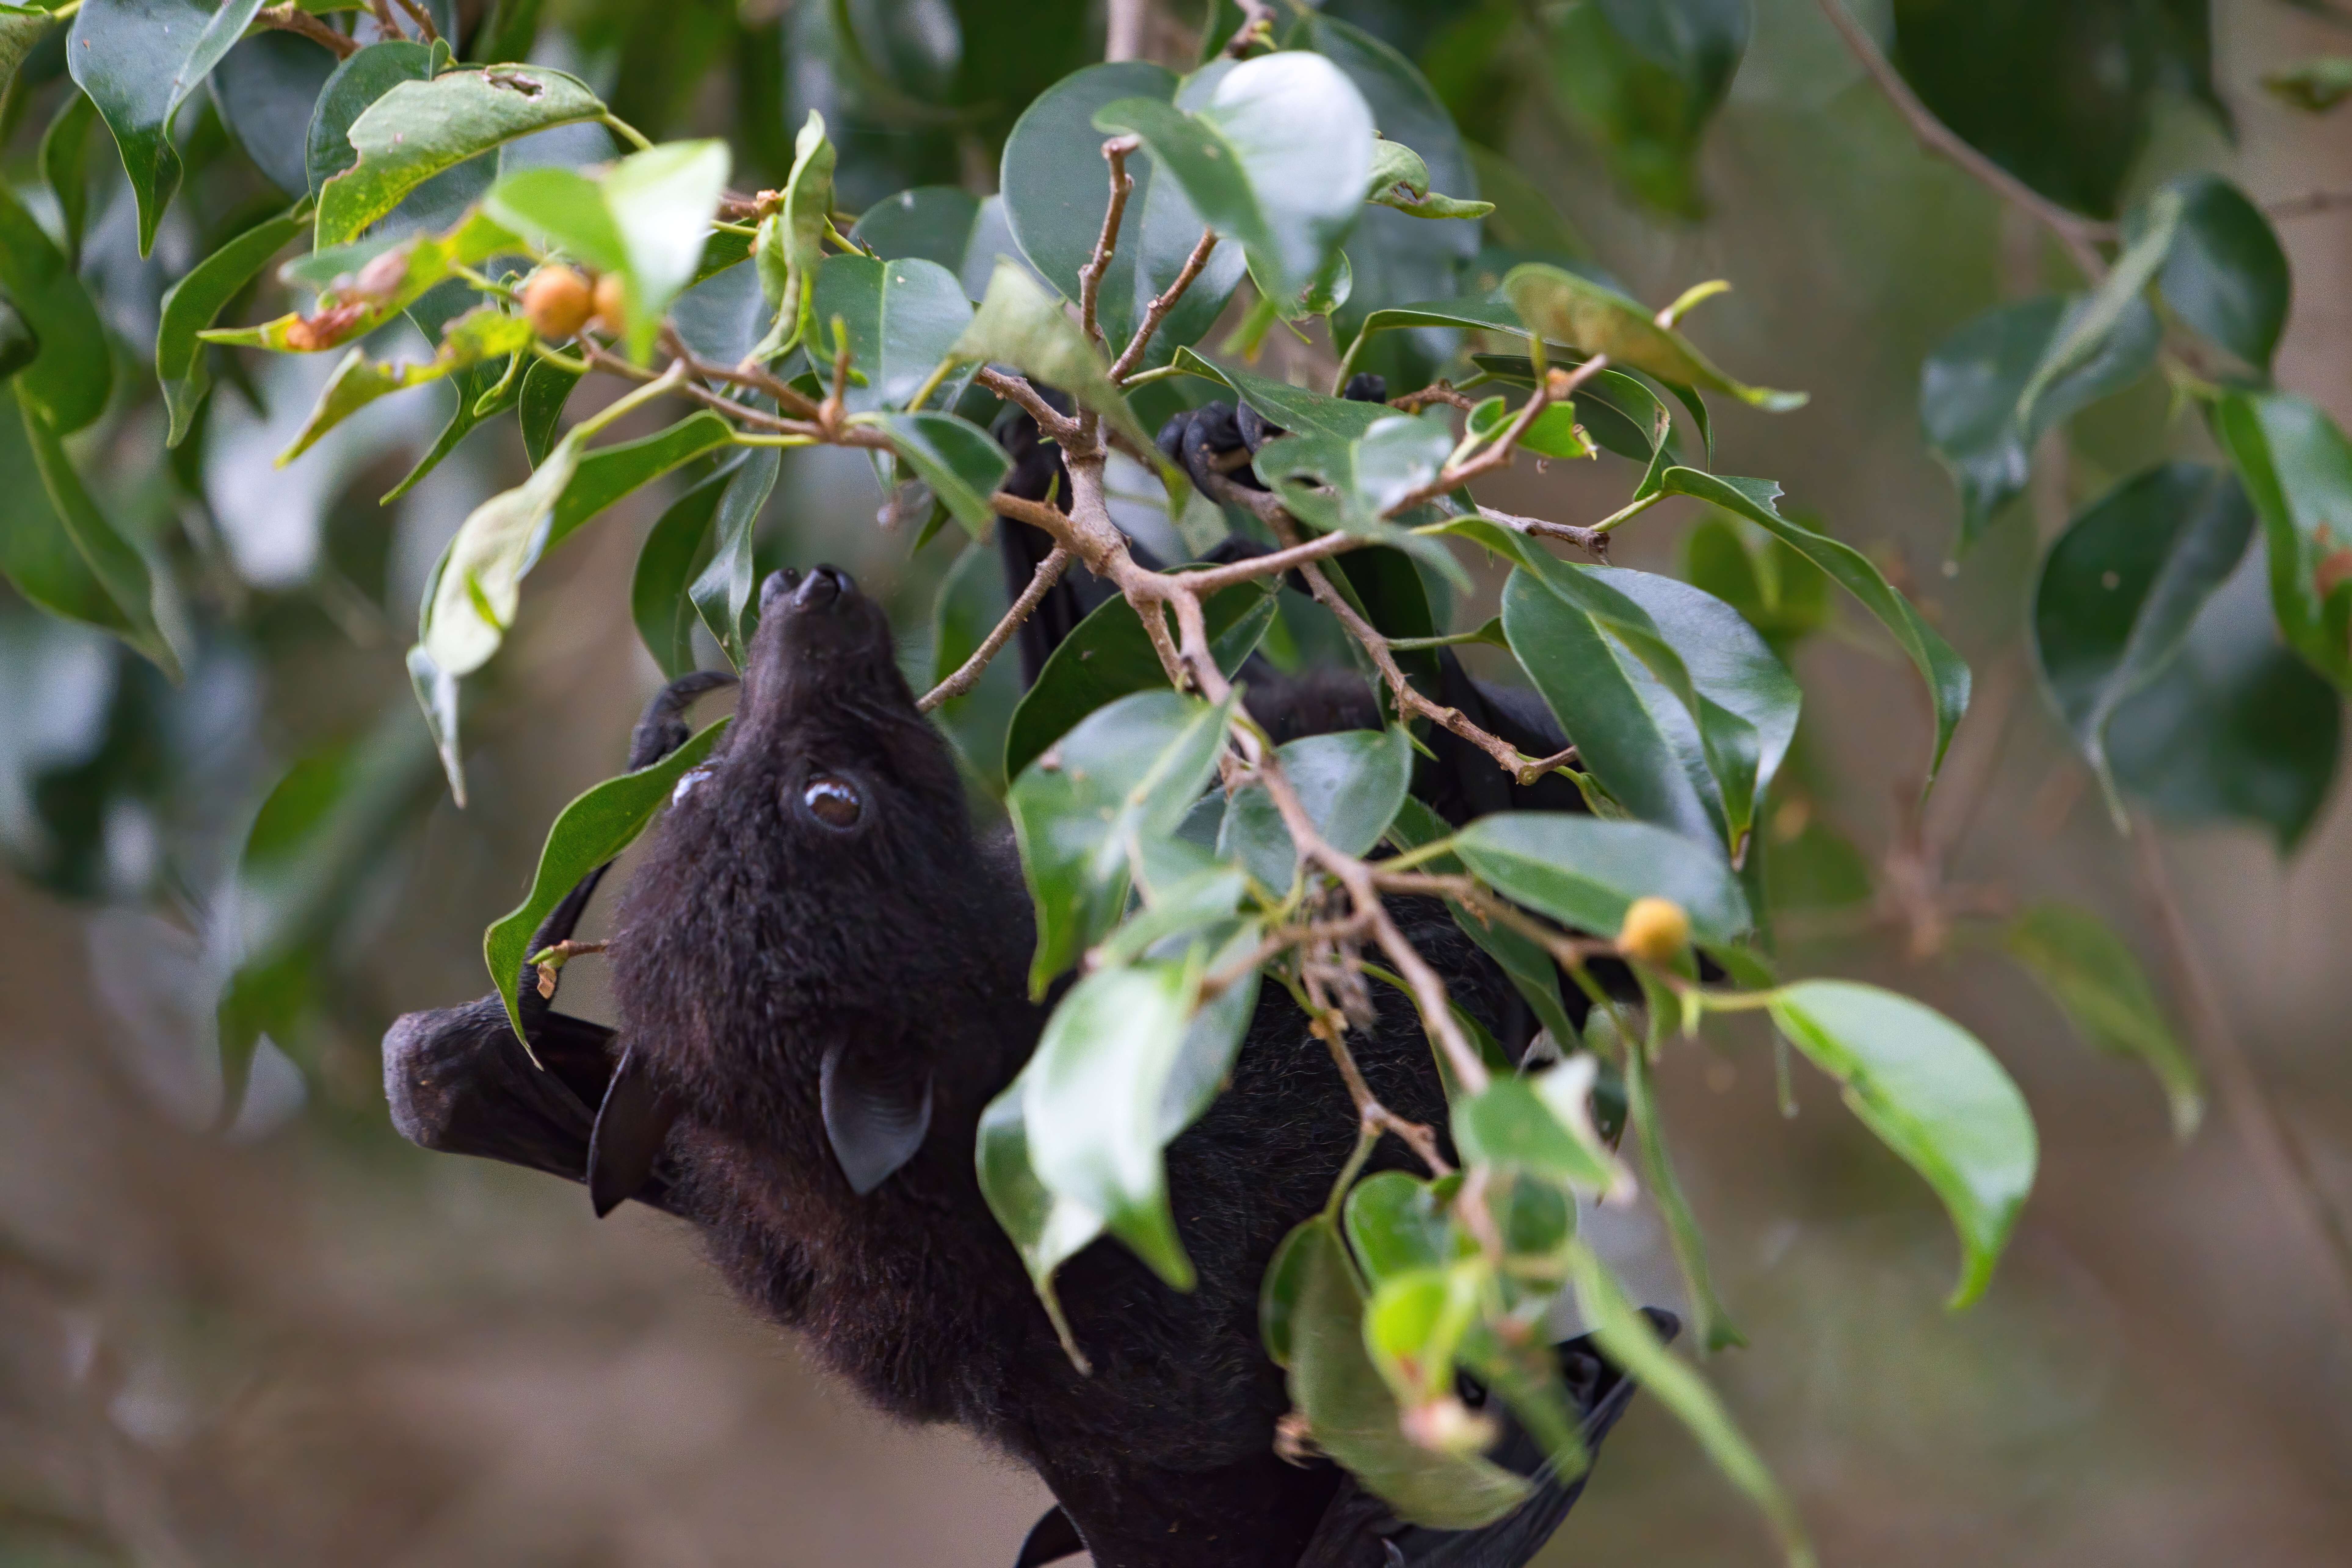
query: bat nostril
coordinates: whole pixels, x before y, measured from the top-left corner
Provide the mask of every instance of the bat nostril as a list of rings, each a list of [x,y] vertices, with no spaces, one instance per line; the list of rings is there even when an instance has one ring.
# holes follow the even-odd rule
[[[794,596],[794,602],[804,609],[844,601],[856,595],[856,585],[848,573],[828,564],[820,564],[810,571]]]
[[[760,596],[760,608],[764,613],[777,601],[798,587],[800,582],[800,574],[793,569],[786,568],[770,574],[761,586]]]

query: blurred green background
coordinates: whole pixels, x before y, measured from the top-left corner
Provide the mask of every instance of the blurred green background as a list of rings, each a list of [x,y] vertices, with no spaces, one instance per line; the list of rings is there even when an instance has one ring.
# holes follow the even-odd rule
[[[520,450],[478,440],[394,507],[375,504],[439,428],[439,392],[382,403],[287,472],[268,465],[327,366],[291,361],[217,394],[199,447],[167,457],[153,417],[116,421],[93,465],[117,517],[181,549],[193,660],[179,688],[108,641],[0,601],[0,1564],[668,1565],[1005,1563],[1046,1498],[1034,1479],[956,1434],[884,1424],[728,1301],[681,1226],[633,1207],[599,1225],[578,1189],[511,1169],[414,1151],[386,1124],[375,1041],[394,1014],[480,993],[479,930],[520,895],[545,825],[568,797],[614,769],[656,672],[625,622],[630,566],[663,497],[644,494],[539,569],[511,643],[469,706],[471,808],[446,800],[400,663],[423,574],[468,507],[522,472]],[[1784,1119],[1759,1036],[1673,1051],[1660,1077],[1681,1160],[1729,1305],[1752,1343],[1708,1365],[1836,1564],[2317,1564],[2352,1560],[2352,1324],[2345,1285],[2218,1111],[2180,1146],[2144,1072],[2087,1051],[1997,953],[1907,923],[1897,841],[1927,729],[1908,671],[1869,639],[1832,629],[1801,646],[1809,769],[1773,821],[1783,842],[1841,834],[1853,863],[1814,857],[1825,907],[1783,932],[1791,972],[1857,974],[1921,995],[1987,1040],[2027,1090],[2044,1140],[2041,1183],[1989,1300],[1966,1315],[1941,1311],[1955,1259],[1930,1195],[1808,1079]],[[1483,145],[1482,181],[1532,186],[1575,230],[1512,243],[1570,246],[1654,302],[1712,277],[1734,282],[1693,330],[1737,374],[1814,393],[1797,415],[1719,411],[1720,469],[1780,478],[1796,504],[1892,569],[1978,667],[1980,691],[1929,829],[1952,845],[1944,874],[1997,905],[2055,894],[2106,913],[2181,999],[2136,894],[2135,864],[2036,689],[2018,640],[2034,559],[2073,506],[2162,453],[2210,453],[2156,381],[2084,417],[1957,575],[1942,570],[1958,508],[1917,429],[1917,367],[1930,347],[1996,299],[2070,284],[2040,233],[1916,143],[1809,0],[1755,0],[1751,40],[1717,112],[1592,31],[1601,6],[1337,0],[1328,7],[1414,56]],[[924,181],[992,189],[992,145],[1028,95],[1101,51],[1108,16],[1076,3],[551,0],[538,57],[579,71],[655,135],[747,128],[739,152],[772,183],[808,107],[835,125],[846,206]],[[1929,53],[1905,61],[1989,145],[2020,122],[2018,71],[2073,61],[2033,101],[2071,106],[2027,139],[2062,162],[2047,183],[2103,212],[2186,167],[2224,170],[2259,200],[2352,184],[2352,139],[2260,90],[2261,76],[2352,39],[2309,5],[2212,0],[2210,105],[2167,31],[2197,7],[2162,0],[2009,0],[1976,9],[2018,35],[2013,56]],[[2352,824],[2337,791],[2291,861],[2252,828],[2209,825],[2167,840],[2174,878],[2233,1026],[2326,1195],[2352,1207],[2352,1076],[2341,996],[2352,904]],[[287,915],[303,925],[301,1005],[226,1107],[209,1009],[221,976],[206,931],[260,799],[295,760],[350,742],[383,797]],[[1768,1536],[1663,1411],[1638,1404],[1543,1563],[1769,1563]],[[864,461],[820,449],[789,455],[768,528],[774,559],[839,562],[888,601],[915,668],[929,667],[929,607],[955,545],[883,527]],[[137,257],[131,199],[100,139],[83,265],[127,344],[152,343],[156,299],[243,179],[227,153],[173,207],[152,259]],[[2282,223],[2296,287],[2279,382],[2352,418],[2352,211]],[[1622,475],[1517,469],[1496,505],[1588,523],[1618,504]],[[21,184],[62,81],[37,50],[6,109],[8,175]],[[1663,1301],[1674,1277],[1662,1230],[1640,1212],[1597,1221],[1609,1250]],[[1622,535],[1619,563],[1676,570],[1690,515],[1672,504]],[[1142,52],[1187,61],[1202,19],[1191,0],[1142,9]],[[603,1011],[593,964],[573,970],[566,1005]],[[197,152],[221,123],[201,99],[180,127]],[[1274,363],[1326,354],[1275,337]]]

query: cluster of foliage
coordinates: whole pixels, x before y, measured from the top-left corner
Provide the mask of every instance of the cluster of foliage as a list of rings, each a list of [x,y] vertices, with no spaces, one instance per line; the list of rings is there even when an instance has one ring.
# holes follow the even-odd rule
[[[1512,1508],[1525,1484],[1480,1458],[1493,1428],[1455,1399],[1457,1368],[1484,1379],[1571,1474],[1584,1462],[1543,1327],[1565,1299],[1767,1511],[1793,1560],[1807,1552],[1793,1511],[1701,1379],[1667,1352],[1577,1230],[1578,1207],[1647,1191],[1665,1218],[1705,1347],[1737,1343],[1674,1170],[1649,1074],[1670,1037],[1719,1014],[1759,1011],[1944,1202],[1965,1255],[1956,1304],[1983,1291],[2034,1178],[2036,1136],[2021,1095],[1979,1041],[1921,1004],[1872,986],[1775,976],[1765,819],[1802,704],[1786,652],[1848,596],[1916,670],[1932,715],[1923,791],[1969,705],[1969,669],[1869,556],[1780,508],[1774,482],[1714,473],[1709,396],[1784,413],[1805,401],[1721,371],[1680,329],[1719,283],[1653,309],[1591,267],[1550,204],[1479,141],[1533,76],[1641,198],[1679,215],[1699,210],[1691,158],[1748,41],[1743,0],[1488,6],[1412,22],[1409,55],[1332,14],[1211,5],[1195,69],[1088,57],[1080,9],[804,5],[765,25],[721,9],[589,6],[570,38],[625,60],[613,93],[530,56],[535,0],[467,17],[445,5],[80,0],[55,10],[0,5],[7,124],[49,91],[37,201],[0,183],[0,471],[26,476],[0,537],[0,570],[26,602],[108,632],[173,677],[200,642],[171,541],[100,507],[87,435],[147,420],[181,455],[262,353],[343,353],[282,464],[376,401],[433,382],[455,389],[446,424],[389,502],[482,427],[512,414],[532,472],[467,516],[431,573],[407,664],[420,708],[300,763],[272,791],[224,885],[217,1008],[225,1057],[298,1030],[362,865],[423,800],[434,757],[462,803],[467,695],[489,677],[533,566],[625,497],[675,474],[684,480],[639,553],[628,610],[656,664],[679,674],[710,644],[738,664],[756,618],[763,513],[789,448],[856,447],[919,549],[1015,516],[1055,537],[1039,588],[1076,559],[1118,589],[1020,695],[991,661],[1027,606],[991,598],[991,556],[969,546],[940,592],[929,707],[1011,815],[1038,910],[1037,994],[1070,977],[1032,1064],[988,1113],[976,1155],[983,1187],[1054,1313],[1056,1267],[1106,1234],[1186,1288],[1160,1154],[1217,1093],[1263,984],[1287,988],[1360,1092],[1359,1156],[1265,1281],[1265,1333],[1311,1439],[1420,1522],[1468,1528]],[[2007,304],[1961,327],[1925,368],[1923,421],[1960,487],[1963,551],[2025,484],[2042,434],[2161,366],[2214,431],[2226,464],[2168,463],[2126,479],[2076,517],[2042,561],[2032,632],[2046,685],[2112,802],[2261,821],[2291,844],[2326,793],[2352,653],[2352,447],[2322,413],[2267,383],[2289,303],[2285,262],[2263,211],[2218,176],[2184,176],[2110,217],[2158,91],[2211,99],[2202,6],[2109,7],[2131,69],[2085,101],[2100,37],[2053,48],[2042,6],[1904,4],[1895,7],[1904,76],[1857,45],[1921,122],[1968,139],[2080,262],[2084,291]],[[2045,904],[2006,927],[2007,941],[2095,1040],[2148,1061],[2190,1129],[2200,1089],[2127,947],[2082,912]],[[179,211],[202,239],[152,306],[152,375],[131,362],[82,252],[97,121],[120,151],[142,256]],[[591,789],[551,830],[531,897],[487,934],[489,971],[509,996],[535,923],[577,876],[629,843],[718,727],[659,765]],[[1230,678],[1256,650],[1352,658],[1381,688],[1391,727],[1274,745]],[[1551,1052],[1510,1062],[1396,929],[1383,897],[1441,897],[1544,1021]],[[1453,1151],[1362,1092],[1346,1041],[1372,984],[1412,996],[1453,1093]],[[1408,790],[1429,727],[1448,728],[1523,782],[1557,771],[1584,793],[1590,814],[1495,813],[1454,831]],[[1504,651],[1575,744],[1534,758],[1433,699],[1436,648],[1473,642]],[[1624,505],[1588,526],[1498,513],[1474,488],[1520,455],[1626,464]],[[1203,495],[1148,434],[1211,397],[1237,402],[1278,434]],[[1147,570],[1110,516],[1113,469],[1158,476],[1171,528],[1194,551],[1240,531],[1269,550],[1223,567]],[[1685,580],[1605,565],[1609,536],[1674,497],[1703,505]],[[1044,504],[1001,492],[1011,462],[991,428],[1009,405],[1062,448],[1069,492]],[[740,57],[734,139],[653,141],[730,49]],[[1273,331],[1327,331],[1339,359],[1328,392],[1252,369]],[[1443,609],[1481,556],[1508,570],[1497,618],[1457,630]],[[1427,1173],[1356,1177],[1378,1138],[1410,1144]],[[2259,555],[2283,646],[2231,597]],[[1626,1007],[1593,978],[1599,956],[1630,965],[1645,1002]],[[597,440],[637,409],[688,405],[641,438]],[[628,390],[566,424],[571,394],[593,374]],[[2324,62],[2279,78],[2296,101],[2331,102]],[[1969,50],[2033,62],[2010,74],[1941,72]],[[1401,393],[1385,405],[1336,395],[1366,369]],[[978,156],[996,194],[944,183]],[[202,491],[190,456],[162,481]],[[1562,979],[1592,1003],[1576,1030]]]

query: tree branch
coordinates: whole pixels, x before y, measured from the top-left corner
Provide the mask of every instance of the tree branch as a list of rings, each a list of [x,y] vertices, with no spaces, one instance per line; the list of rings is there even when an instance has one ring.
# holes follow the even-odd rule
[[[264,26],[291,32],[310,39],[327,48],[340,59],[348,57],[356,53],[361,47],[356,39],[335,28],[292,3],[265,7],[256,14],[256,21]]]
[[[1148,342],[1202,271],[1219,239],[1214,230],[1206,227],[1175,278],[1163,292],[1150,302],[1143,318],[1108,373],[1114,385],[1123,385],[1148,351]]]
[[[1927,151],[1943,156],[2002,199],[2032,215],[2064,245],[2086,277],[2095,281],[2104,277],[2106,267],[2095,243],[2115,240],[2121,233],[2116,225],[2078,214],[2044,197],[1964,141],[1928,109],[1839,0],[1819,0],[1822,11],[1845,44]]]
[[[418,31],[421,40],[428,45],[440,40],[441,36],[430,15],[415,0],[396,0],[401,9]]]
[[[1108,350],[1108,345],[1097,319],[1100,286],[1115,251],[1128,198],[1133,188],[1133,179],[1126,172],[1126,159],[1140,143],[1133,134],[1110,138],[1102,144],[1101,152],[1109,167],[1109,198],[1103,223],[1091,258],[1080,267],[1078,308],[1081,329],[1088,339]]]
[[[1038,565],[1029,584],[972,654],[960,667],[918,701],[918,711],[929,712],[946,701],[963,695],[975,686],[990,663],[1016,632],[1074,559],[1070,549],[1057,545]]]
[[[1079,433],[1078,422],[1054,409],[1024,377],[1005,374],[984,365],[975,372],[976,382],[1003,400],[1013,402],[1028,413],[1043,433],[1066,447],[1076,440]]]

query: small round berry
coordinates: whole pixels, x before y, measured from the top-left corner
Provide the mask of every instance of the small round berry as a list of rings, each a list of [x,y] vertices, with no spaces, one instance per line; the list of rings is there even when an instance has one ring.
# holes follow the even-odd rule
[[[560,342],[574,338],[586,324],[593,308],[591,285],[574,269],[566,266],[557,265],[540,268],[524,286],[520,297],[525,316],[540,339]]]
[[[1667,964],[1682,953],[1689,941],[1690,923],[1686,912],[1675,901],[1649,894],[1635,900],[1627,909],[1616,941],[1621,953],[1660,965]]]
[[[606,273],[597,278],[593,293],[594,319],[599,329],[613,337],[620,337],[625,333],[626,319],[623,279],[618,273]]]

